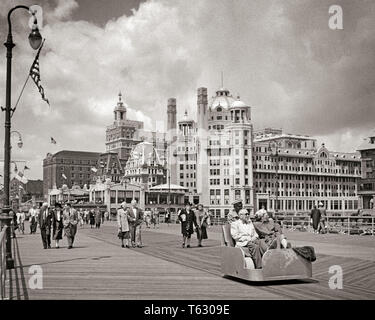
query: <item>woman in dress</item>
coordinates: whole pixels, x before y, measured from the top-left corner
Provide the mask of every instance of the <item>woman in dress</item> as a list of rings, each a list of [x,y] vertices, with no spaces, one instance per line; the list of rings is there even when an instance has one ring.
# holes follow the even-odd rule
[[[122,248],[125,248],[123,247],[129,248],[130,231],[129,227],[128,214],[128,210],[126,207],[126,202],[121,203],[121,207],[117,212],[118,235],[119,239],[121,239]],[[124,239],[126,244],[125,246],[124,244]]]
[[[182,247],[185,248],[185,243],[187,239],[187,248],[190,248],[190,244],[191,236],[194,232],[194,226],[196,226],[197,225],[194,212],[191,209],[191,204],[187,203],[184,209],[181,210],[178,216],[178,218],[181,223],[181,232],[183,236],[183,242]]]
[[[55,209],[53,210],[52,217],[53,241],[54,239],[55,241],[55,247],[59,249],[59,242],[62,238],[63,230],[63,215],[62,206],[59,202],[55,204]]]
[[[198,247],[202,247],[202,240],[204,239],[208,239],[207,233],[207,229],[210,225],[210,216],[206,210],[204,210],[203,205],[199,204],[196,211],[195,212],[195,217],[197,225],[196,232],[197,230],[198,246]]]

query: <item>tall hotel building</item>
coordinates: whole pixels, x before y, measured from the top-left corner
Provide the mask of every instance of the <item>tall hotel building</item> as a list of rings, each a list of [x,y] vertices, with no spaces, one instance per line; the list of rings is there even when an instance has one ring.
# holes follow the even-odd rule
[[[251,108],[238,98],[233,98],[228,89],[222,88],[216,91],[216,95],[208,99],[207,88],[199,88],[197,94],[197,122],[190,118],[186,111],[183,117],[178,123],[177,135],[172,153],[175,155],[175,167],[176,183],[189,189],[189,200],[196,203],[201,203],[209,208],[216,217],[223,217],[228,214],[231,207],[231,202],[235,199],[243,199],[245,208],[253,209],[254,205],[254,196],[252,162],[252,139]]]
[[[255,211],[263,206],[272,211],[276,209],[283,212],[298,212],[311,210],[314,204],[323,203],[329,212],[355,211],[358,207],[357,184],[361,174],[361,161],[359,153],[346,153],[329,151],[324,144],[318,147],[316,139],[303,135],[283,133],[280,129],[268,128],[254,132],[251,117],[251,107],[238,97],[234,98],[226,88],[220,88],[212,98],[208,99],[207,88],[199,88],[197,95],[197,122],[186,113],[176,124],[176,105],[172,108],[168,105],[168,128],[174,142],[169,153],[173,155],[170,169],[175,178],[175,183],[189,190],[189,196],[185,198],[196,203],[204,203],[215,217],[225,217],[231,209],[231,203],[236,199],[242,199],[245,208]]]

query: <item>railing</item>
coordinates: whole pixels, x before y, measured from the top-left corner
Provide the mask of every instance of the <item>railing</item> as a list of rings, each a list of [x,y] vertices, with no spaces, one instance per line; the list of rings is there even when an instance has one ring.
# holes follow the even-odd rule
[[[375,217],[371,216],[326,216],[324,224],[325,224],[325,228],[324,232],[331,233],[350,234],[365,235],[375,235]],[[291,230],[308,231],[312,229],[310,216],[287,216],[283,217],[279,217],[279,221],[284,228]]]
[[[3,301],[6,297],[5,289],[6,271],[6,232],[7,226],[5,226],[0,232],[0,297]]]
[[[354,234],[361,235],[375,235],[375,216],[325,216],[325,228],[322,232],[331,233],[336,233],[352,235]],[[293,231],[312,231],[311,219],[309,215],[303,215],[291,216],[285,215],[287,216],[278,216],[277,220],[283,228]],[[227,221],[225,218],[211,217],[211,225],[224,225]]]

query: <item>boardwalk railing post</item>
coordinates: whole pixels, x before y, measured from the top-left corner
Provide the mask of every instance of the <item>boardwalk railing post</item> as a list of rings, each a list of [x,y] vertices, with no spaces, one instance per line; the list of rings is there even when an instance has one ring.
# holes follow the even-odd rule
[[[372,231],[372,236],[374,236],[374,217],[372,217],[372,223],[371,221],[372,225],[372,229],[371,227]]]

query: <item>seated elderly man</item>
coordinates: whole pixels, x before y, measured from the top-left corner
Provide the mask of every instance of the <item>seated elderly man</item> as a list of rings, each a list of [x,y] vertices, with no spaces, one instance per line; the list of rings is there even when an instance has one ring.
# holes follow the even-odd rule
[[[237,221],[239,218],[239,211],[243,208],[243,204],[241,199],[237,199],[232,203],[233,207],[233,210],[227,215],[227,219],[228,223],[231,223]]]
[[[254,227],[260,239],[264,239],[267,245],[267,249],[273,249],[277,247],[277,240],[279,240],[283,248],[288,248],[288,243],[285,237],[282,233],[281,226],[273,221],[273,219],[269,217],[268,213],[264,210],[263,212],[258,211],[256,214],[256,222],[254,222]]]
[[[255,229],[253,224],[249,218],[249,214],[246,209],[241,209],[238,214],[239,219],[231,223],[231,234],[232,238],[236,241],[236,247],[244,247],[248,249],[250,256],[253,259],[256,270],[262,268],[262,256],[267,249],[267,245],[263,239],[259,239],[259,237]]]

